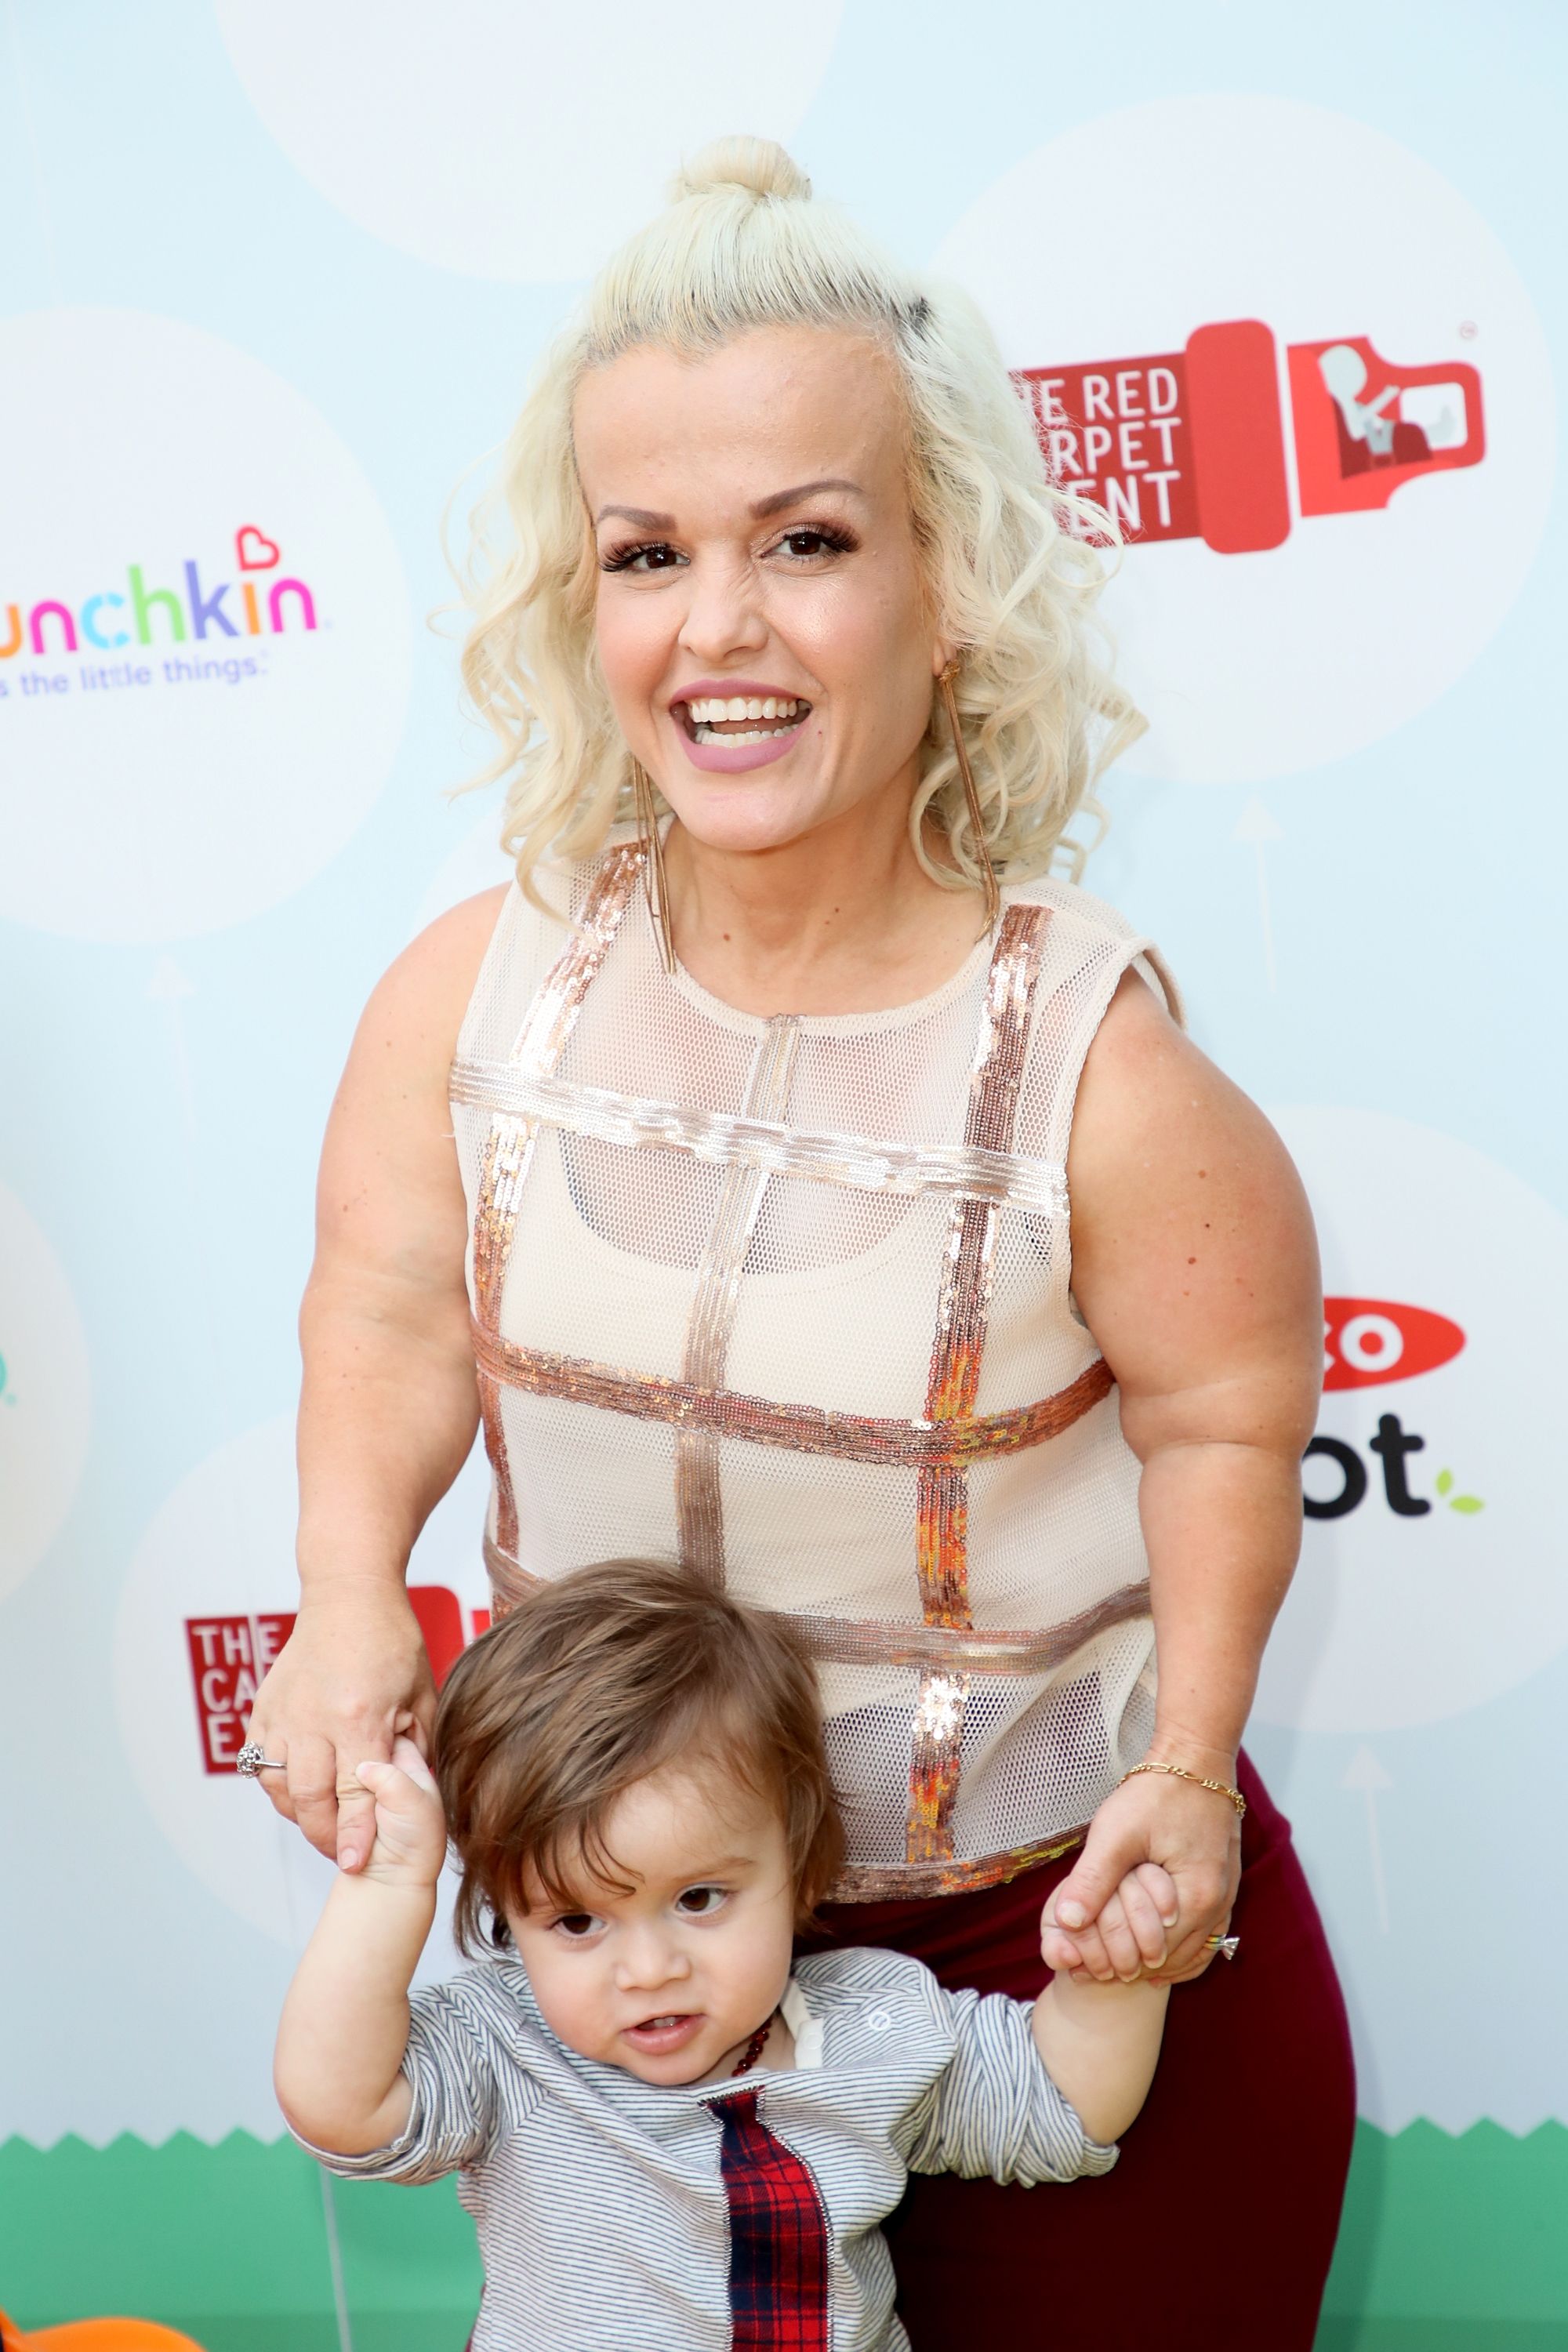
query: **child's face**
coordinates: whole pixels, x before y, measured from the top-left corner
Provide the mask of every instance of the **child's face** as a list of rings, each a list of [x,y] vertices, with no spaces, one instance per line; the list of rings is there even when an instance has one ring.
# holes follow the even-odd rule
[[[616,1801],[605,1822],[605,1846],[636,1888],[628,1896],[584,1876],[577,1909],[552,1906],[532,1885],[529,1912],[507,1910],[507,1923],[544,2019],[563,2042],[584,2056],[621,2066],[649,2084],[676,2086],[725,2074],[783,1996],[791,1965],[796,1899],[784,1827],[776,1808],[731,1783],[715,1791],[713,1770],[688,1772],[676,1766],[634,1785]]]

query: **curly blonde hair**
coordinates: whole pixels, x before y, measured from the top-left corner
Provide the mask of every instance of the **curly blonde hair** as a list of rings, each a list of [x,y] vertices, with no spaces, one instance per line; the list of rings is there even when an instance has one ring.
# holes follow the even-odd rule
[[[1096,606],[1117,532],[1101,509],[1052,484],[1029,414],[977,309],[959,289],[924,284],[882,252],[839,210],[812,199],[810,183],[777,144],[738,137],[709,147],[675,181],[670,205],[605,265],[572,321],[548,350],[503,453],[499,479],[477,509],[463,591],[473,617],[461,660],[468,700],[498,737],[497,755],[473,782],[508,782],[502,842],[535,903],[534,869],[544,858],[589,859],[634,812],[630,761],[597,661],[595,630],[597,556],[574,465],[572,407],[583,374],[644,343],[697,357],[752,329],[795,325],[847,330],[874,337],[894,362],[905,395],[912,521],[940,629],[963,648],[956,698],[983,813],[986,851],[1000,879],[1020,880],[1062,863],[1076,880],[1089,850],[1067,834],[1079,810],[1104,823],[1094,783],[1146,724],[1113,677]],[[933,880],[973,887],[982,870],[950,736],[934,706],[910,814],[911,845]],[[931,858],[930,829],[945,837],[946,856]]]

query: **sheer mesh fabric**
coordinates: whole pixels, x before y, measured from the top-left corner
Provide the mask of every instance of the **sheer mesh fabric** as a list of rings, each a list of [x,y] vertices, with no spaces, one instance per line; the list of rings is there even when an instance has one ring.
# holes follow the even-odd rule
[[[1070,886],[1043,880],[1005,895],[1034,961],[1018,1086],[997,1092],[1011,1128],[1006,1158],[963,1159],[994,971],[989,939],[934,995],[885,1013],[764,1022],[718,1003],[682,971],[667,977],[640,887],[625,889],[568,1016],[517,1059],[519,1042],[574,935],[512,893],[504,907],[459,1039],[453,1113],[476,1246],[476,1322],[492,1324],[493,1406],[486,1423],[500,1491],[489,1534],[524,1577],[549,1577],[616,1552],[689,1557],[745,1601],[814,1621],[861,1621],[883,1653],[922,1624],[1068,1633],[1067,1653],[1028,1671],[932,1671],[931,1662],[818,1654],[835,1767],[848,1817],[851,1894],[1000,1876],[1022,1851],[1077,1830],[1150,1739],[1153,1665],[1133,1459],[1120,1433],[1115,1392],[1099,1392],[1056,1435],[980,1450],[957,1470],[944,1541],[962,1571],[959,1602],[922,1591],[917,1526],[934,1489],[917,1462],[883,1457],[866,1430],[929,1433],[934,1339],[963,1202],[990,1188],[989,1256],[974,1290],[982,1346],[969,1413],[981,1423],[1094,1381],[1099,1353],[1071,1299],[1065,1164],[1077,1084],[1094,1029],[1130,964],[1180,1011],[1152,953],[1113,912]],[[811,1409],[850,1453],[749,1433],[749,1402]],[[921,1846],[910,1826],[922,1723],[944,1758]],[[543,1070],[547,1107],[526,1118],[506,1106],[510,1070]],[[497,1259],[497,1135],[523,1168],[505,1195],[504,1247]],[[562,901],[580,919],[604,865],[574,874]],[[735,1426],[695,1427],[714,1394],[740,1400]],[[672,1139],[667,1108],[700,1115]],[[500,1262],[504,1271],[489,1297],[478,1269]]]

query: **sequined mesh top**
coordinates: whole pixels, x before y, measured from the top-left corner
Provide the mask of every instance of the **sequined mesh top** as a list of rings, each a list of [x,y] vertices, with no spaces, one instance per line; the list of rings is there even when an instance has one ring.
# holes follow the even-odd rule
[[[1175,992],[1150,944],[1087,893],[1049,879],[1006,891],[999,927],[935,994],[884,1013],[763,1019],[737,1012],[661,964],[634,840],[553,884],[570,928],[509,894],[464,1020],[450,1088],[471,1224],[470,1285],[484,1423],[495,1486],[485,1545],[498,1611],[536,1579],[615,1554],[678,1556],[749,1602],[790,1612],[820,1668],[850,1848],[838,1899],[932,1893],[992,1883],[1070,1843],[1152,1731],[1152,1637],[1133,1457],[1121,1436],[1111,1376],[1071,1298],[1065,1160],[1083,1057],[1123,972],[1133,965],[1180,1017]]]

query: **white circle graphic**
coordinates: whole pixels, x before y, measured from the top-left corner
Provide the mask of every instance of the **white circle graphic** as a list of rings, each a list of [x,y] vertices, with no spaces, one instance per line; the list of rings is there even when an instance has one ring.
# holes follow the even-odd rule
[[[88,1348],[73,1296],[58,1257],[31,1215],[10,1192],[0,1187],[0,1595],[14,1589],[37,1564],[58,1531],[76,1493],[87,1456],[90,1418],[90,1392]]]
[[[1270,1113],[1304,1177],[1319,1227],[1326,1295],[1361,1306],[1337,1335],[1338,1356],[1363,1381],[1325,1393],[1303,1476],[1309,1496],[1337,1516],[1307,1517],[1300,1566],[1266,1654],[1256,1711],[1264,1721],[1322,1732],[1363,1733],[1441,1720],[1489,1701],[1536,1674],[1568,1645],[1568,1580],[1561,1572],[1560,1358],[1568,1319],[1568,1221],[1499,1162],[1439,1131],[1378,1113],[1342,1108],[1296,1108]],[[1433,1311],[1460,1327],[1463,1348],[1428,1370],[1398,1323],[1398,1309]]]
[[[500,847],[500,814],[494,808],[477,822],[437,867],[422,897],[409,932],[411,939],[462,902],[500,884],[509,884],[516,878],[515,862]]]
[[[1201,533],[1129,547],[1106,601],[1127,682],[1152,724],[1126,763],[1142,773],[1203,782],[1252,782],[1308,770],[1361,749],[1407,721],[1446,690],[1491,635],[1518,594],[1545,520],[1554,456],[1553,395],[1546,343],[1526,289],[1497,238],[1455,187],[1398,142],[1346,116],[1268,96],[1164,99],[1097,118],[1037,150],[1004,174],[952,228],[936,259],[978,299],[1015,370],[1099,370],[1100,385],[1073,384],[1102,443],[1088,453],[1157,524],[1160,500],[1194,492],[1202,509],[1278,472],[1279,543],[1218,553]],[[1248,392],[1236,400],[1234,339],[1205,337],[1205,413],[1215,420],[1198,467],[1195,331],[1250,321]],[[1373,473],[1426,444],[1430,469],[1403,478],[1384,505],[1356,509]],[[1393,371],[1424,376],[1403,389],[1372,385],[1359,338]],[[1303,488],[1330,482],[1341,510],[1303,512]],[[1083,436],[1058,449],[1088,471]],[[1162,490],[1152,478],[1174,464],[1182,479]],[[1171,415],[1192,440],[1165,436]],[[1175,368],[1190,371],[1179,402]]]
[[[466,274],[508,280],[560,281],[584,277],[660,205],[679,155],[736,131],[789,141],[817,89],[836,39],[844,0],[795,0],[784,38],[774,26],[749,21],[724,0],[686,0],[677,17],[630,0],[599,0],[591,9],[520,7],[514,0],[452,0],[437,10],[413,0],[216,0],[217,23],[237,72],[266,126],[300,173],[356,224],[420,260]]]
[[[1363,1313],[1349,1318],[1339,1331],[1338,1347],[1346,1363],[1353,1370],[1364,1372],[1391,1372],[1405,1353],[1405,1337],[1394,1319],[1379,1313]]]
[[[65,936],[112,941],[162,940],[206,933],[263,912],[314,876],[353,834],[384,786],[403,731],[410,666],[408,597],[386,518],[353,456],[300,392],[242,351],[184,322],[133,311],[58,310],[0,322],[0,436],[29,456],[0,482],[0,913]]]
[[[151,1814],[187,1866],[241,1918],[291,1948],[299,1948],[331,1880],[332,1867],[277,1816],[261,1790],[230,1770],[209,1770],[212,1761],[233,1762],[255,1681],[283,1631],[276,1622],[297,1607],[294,1543],[298,1496],[291,1417],[283,1414],[217,1447],[177,1485],[153,1518],[132,1560],[122,1594],[114,1643],[115,1696],[123,1751]],[[457,1595],[468,1631],[474,1609],[488,1603],[480,1551],[485,1486],[482,1455],[470,1464],[431,1519],[415,1551],[409,1582],[446,1586]],[[428,1949],[428,1972],[447,1973],[450,1960],[439,1935]]]

